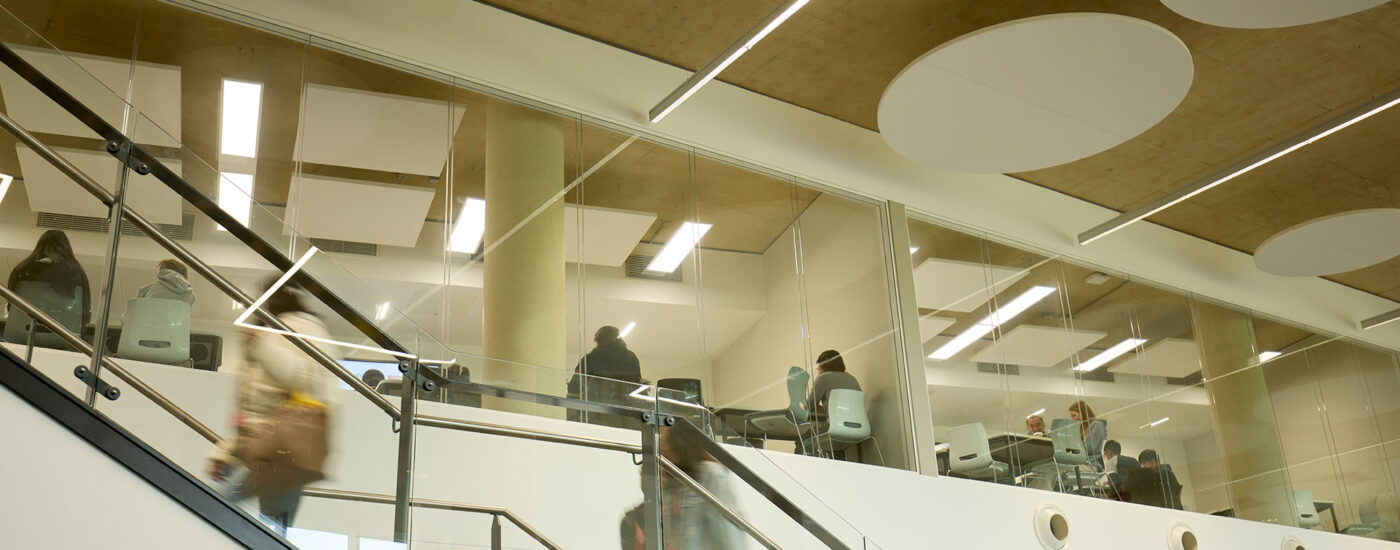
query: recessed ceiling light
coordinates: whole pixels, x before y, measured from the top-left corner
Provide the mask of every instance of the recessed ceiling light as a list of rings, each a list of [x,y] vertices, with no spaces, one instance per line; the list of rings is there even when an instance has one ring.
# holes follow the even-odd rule
[[[765,22],[760,22],[761,27],[755,26],[757,30],[727,50],[714,62],[694,74],[649,111],[649,119],[653,124],[660,121],[735,61],[809,2],[811,0],[789,0],[789,4],[769,15]]]
[[[619,338],[624,338],[632,332],[636,325],[635,321],[629,323],[619,332]]]
[[[1046,410],[1045,408],[1041,408],[1026,416],[1027,419],[1031,419],[1030,418],[1044,413]]]
[[[218,203],[221,208],[245,226],[249,224],[254,182],[254,175],[248,174],[225,172],[220,172]],[[221,225],[217,229],[228,230]]]
[[[468,198],[462,208],[451,235],[449,249],[454,252],[475,253],[480,246],[484,234],[485,212],[485,203],[482,199]]]
[[[1145,343],[1146,339],[1129,338],[1103,351],[1086,361],[1075,367],[1074,370],[1079,371],[1091,371],[1100,367],[1131,350],[1135,347]]]
[[[1169,416],[1161,418],[1161,419],[1151,422],[1140,427],[1139,429],[1143,429],[1151,427],[1155,427],[1170,420]]]
[[[647,271],[671,273],[675,271],[684,259],[713,225],[704,223],[684,222],[646,269]]]
[[[13,177],[7,174],[0,174],[0,203],[2,203],[13,181]]]
[[[1277,351],[1264,351],[1259,354],[1258,359],[1258,363],[1263,363],[1273,359],[1283,354]]]
[[[911,246],[910,249],[910,253],[911,255],[915,253],[919,250],[919,247],[915,246]]]
[[[1053,286],[1035,286],[1028,290],[963,332],[928,356],[928,358],[939,360],[947,360],[1003,323],[1013,318],[1056,290]]]
[[[262,84],[224,79],[223,84],[221,131],[221,154],[241,157],[256,158]]]

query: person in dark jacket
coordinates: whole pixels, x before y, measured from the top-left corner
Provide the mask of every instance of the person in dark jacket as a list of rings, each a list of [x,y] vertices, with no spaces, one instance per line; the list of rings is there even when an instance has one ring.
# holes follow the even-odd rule
[[[39,238],[34,249],[29,256],[22,260],[9,275],[7,286],[13,290],[17,290],[17,285],[26,282],[35,282],[46,283],[59,295],[71,297],[80,292],[82,319],[82,326],[89,325],[91,318],[91,294],[88,279],[82,267],[76,259],[69,240],[65,233],[59,230],[48,230]]]
[[[642,381],[639,361],[635,353],[628,349],[617,327],[608,325],[599,328],[594,335],[595,348],[581,359],[567,387],[569,397],[613,404],[625,404],[624,399]],[[578,411],[570,410],[568,414],[570,420],[620,427],[637,427],[639,420],[618,418],[614,415],[595,414],[581,415]]]
[[[195,301],[195,297],[188,279],[187,269],[185,265],[176,259],[166,259],[157,264],[156,281],[141,288],[138,292],[138,298],[155,298],[181,301],[193,305]]]
[[[1142,467],[1138,460],[1128,456],[1122,456],[1121,444],[1115,440],[1108,440],[1104,446],[1104,458],[1108,473],[1107,480],[1110,491],[1110,496],[1118,500],[1129,500],[1132,496],[1126,492],[1124,485],[1134,472]]]
[[[1161,464],[1155,450],[1148,449],[1143,451],[1138,458],[1141,468],[1133,472],[1125,486],[1126,491],[1131,495],[1131,502],[1159,507],[1181,509],[1180,495],[1183,487],[1169,465]]]

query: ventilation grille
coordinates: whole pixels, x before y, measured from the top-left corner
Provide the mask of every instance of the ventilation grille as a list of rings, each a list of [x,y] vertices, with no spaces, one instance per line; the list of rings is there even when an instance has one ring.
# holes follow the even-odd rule
[[[647,271],[646,268],[652,261],[654,256],[634,254],[628,256],[624,264],[625,270],[625,276],[629,278],[657,280],[677,282],[683,282],[682,272],[678,269],[671,273],[662,273]]]
[[[108,233],[108,219],[103,217],[92,217],[40,212],[37,217],[36,226],[40,228],[99,233]],[[189,241],[193,240],[195,214],[183,213],[182,218],[182,223],[178,225],[166,224],[156,224],[159,231],[166,236],[174,240]],[[146,236],[143,232],[133,224],[122,222],[122,236]]]
[[[1108,382],[1115,382],[1115,375],[1104,368],[1099,368],[1089,371],[1072,371],[1082,380],[1086,380]]]
[[[977,367],[978,371],[984,373],[998,374],[1015,375],[1019,375],[1019,365],[978,362]]]
[[[1185,377],[1166,377],[1166,383],[1171,385],[1188,386],[1193,386],[1203,383],[1203,378],[1202,371],[1196,371],[1196,372]]]
[[[377,244],[327,239],[311,238],[310,243],[325,252],[333,253],[369,256],[377,256]]]

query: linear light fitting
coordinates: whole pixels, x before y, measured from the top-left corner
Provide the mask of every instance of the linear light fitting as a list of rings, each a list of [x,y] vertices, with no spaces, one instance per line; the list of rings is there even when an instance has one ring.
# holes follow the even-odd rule
[[[1044,413],[1046,410],[1045,408],[1041,408],[1031,413],[1026,416],[1026,419],[1029,419],[1033,417]]]
[[[774,10],[712,62],[696,72],[649,111],[648,115],[651,122],[656,123],[660,121],[741,56],[807,4],[811,0],[789,0],[785,4]]]
[[[646,269],[648,271],[670,273],[675,271],[684,259],[699,242],[712,226],[711,224],[692,222],[684,222]]]
[[[1277,351],[1264,351],[1259,354],[1258,359],[1258,363],[1263,363],[1273,359],[1283,354]]]
[[[1124,354],[1147,341],[1145,339],[1129,338],[1103,351],[1086,361],[1075,367],[1074,370],[1079,371],[1091,371],[1096,369]]]
[[[910,249],[910,253],[911,255],[915,253],[919,250],[919,247],[915,246],[911,246]]]
[[[1361,321],[1360,325],[1363,330],[1367,330],[1390,323],[1395,321],[1400,320],[1400,309],[1390,311]]]
[[[450,238],[449,249],[454,252],[474,253],[479,249],[484,234],[485,212],[485,204],[484,200],[468,197],[457,220]]]
[[[1018,296],[954,338],[928,356],[929,359],[942,360],[949,359],[965,348],[981,338],[1003,323],[1015,317],[1045,297],[1055,292],[1056,288],[1047,286],[1035,286]]]
[[[636,322],[632,321],[627,324],[619,333],[619,338],[624,338],[629,335],[636,326]]]
[[[380,304],[376,310],[375,317],[377,321],[383,321],[387,315],[388,311],[389,311],[390,303],[386,301]]]
[[[1335,122],[1325,124],[1309,137],[1286,142],[1258,159],[1233,169],[1229,169],[1222,175],[1206,182],[1195,184],[1178,190],[1132,211],[1124,213],[1078,236],[1079,244],[1085,245],[1210,189],[1233,179],[1386,110],[1400,103],[1400,90],[1396,90],[1335,120]]]
[[[7,174],[0,174],[0,203],[2,203],[13,181],[14,177]]]
[[[221,154],[255,159],[258,135],[262,84],[224,79],[223,86],[221,127]]]
[[[1164,417],[1160,419],[1143,425],[1138,429],[1144,429],[1157,426],[1168,421],[1169,421],[1170,417]]]
[[[249,223],[254,183],[254,175],[229,172],[220,172],[218,203],[220,208],[227,212],[246,227]],[[227,231],[221,224],[217,229]]]

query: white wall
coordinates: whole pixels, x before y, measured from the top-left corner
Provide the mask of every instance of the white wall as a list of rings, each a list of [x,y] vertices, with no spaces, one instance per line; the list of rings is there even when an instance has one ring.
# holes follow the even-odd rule
[[[6,472],[0,484],[0,546],[11,548],[89,549],[100,548],[112,550],[162,548],[234,549],[243,547],[229,537],[7,389],[0,389],[0,440],[5,441],[5,449],[0,454],[0,471]]]
[[[1026,548],[1035,546],[1031,536],[1031,511],[1041,502],[1056,502],[1070,517],[1074,549],[1164,548],[1167,526],[1181,520],[1194,528],[1206,548],[1274,549],[1285,534],[1293,534],[1311,548],[1389,548],[1385,544],[1326,533],[750,449],[733,449],[746,462],[840,537],[858,549],[867,535],[883,550],[927,547]],[[419,428],[415,462],[415,497],[507,506],[566,548],[616,548],[618,518],[641,500],[638,469],[627,454],[429,428]],[[343,489],[392,494],[396,436],[390,431],[390,419],[357,395],[343,393],[336,404],[331,478],[319,485]],[[199,418],[226,418],[231,389],[229,376],[164,366],[123,363]],[[131,390],[107,408],[123,425],[189,469],[200,464],[207,442],[167,418]],[[306,499],[296,521],[296,527],[381,540],[391,538],[392,506]],[[484,543],[488,533],[486,519],[460,514],[420,511],[415,514],[415,548],[459,548]],[[83,448],[62,446],[48,440],[59,429],[10,413],[5,434],[42,451],[31,462],[5,472],[70,471],[70,458],[83,456]],[[619,430],[501,412],[424,403],[424,413],[634,442],[635,435]],[[821,545],[752,491],[741,491],[739,504],[748,518],[787,549],[821,548]],[[198,522],[170,522],[151,507],[126,507],[135,512],[117,533],[153,533],[181,542],[185,530]],[[76,359],[62,351],[37,356],[45,371],[61,377]],[[25,516],[28,525],[63,522],[51,528],[72,527],[68,508],[29,522],[27,516],[0,515],[0,521]],[[37,487],[55,488],[53,480],[62,476],[5,476]],[[505,529],[507,547],[535,547],[510,526]],[[107,496],[138,494],[143,487],[125,487]],[[95,480],[85,479],[70,488],[82,494]],[[84,519],[98,521],[107,516],[90,508]],[[19,508],[4,490],[0,499],[9,508]],[[215,548],[213,544],[174,544],[172,547]],[[0,460],[13,461],[20,453],[0,453]],[[71,493],[60,500],[71,508]]]

